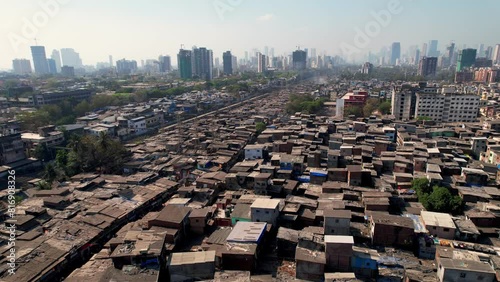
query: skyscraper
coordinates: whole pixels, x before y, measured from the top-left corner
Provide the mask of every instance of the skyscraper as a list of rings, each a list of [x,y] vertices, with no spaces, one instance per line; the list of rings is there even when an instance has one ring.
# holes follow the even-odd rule
[[[36,75],[37,74],[48,74],[49,70],[44,46],[31,46],[31,50],[32,54],[34,67]]]
[[[231,51],[227,51],[223,53],[223,71],[225,75],[232,75],[233,71],[233,57],[231,53]]]
[[[212,50],[210,50],[204,47],[196,48],[196,46],[193,50],[193,76],[206,80],[213,80],[213,54]]]
[[[267,67],[265,61],[266,63],[266,56],[259,52],[256,53],[257,59],[257,72],[260,73],[264,72],[265,71]]]
[[[134,60],[129,60],[124,59],[116,61],[117,71],[118,74],[128,75],[129,74],[133,74],[137,69],[137,62]]]
[[[484,44],[479,44],[478,48],[478,52],[477,56],[480,57],[484,57]]]
[[[61,50],[60,49],[62,61],[62,65],[68,66],[72,66],[76,68],[82,67],[82,62],[80,58],[79,53],[75,52],[75,50],[71,48],[63,48]]]
[[[425,56],[427,55],[427,51],[428,47],[427,43],[423,43],[421,52],[421,56]]]
[[[418,75],[426,77],[429,76],[433,76],[436,74],[437,64],[438,59],[435,57],[425,57],[425,56],[420,60],[419,64]]]
[[[293,69],[298,70],[302,70],[306,69],[307,56],[307,52],[302,50],[297,50],[293,52],[292,57],[293,65]]]
[[[493,63],[496,64],[500,64],[500,44],[497,44],[494,49],[492,56]]]
[[[437,57],[439,56],[438,47],[438,40],[430,40],[429,45],[429,49],[427,55],[429,57]]]
[[[56,61],[53,59],[47,59],[47,61],[50,75],[51,74],[57,74],[57,72]]]
[[[51,59],[53,59],[55,61],[57,72],[60,72],[61,70],[61,66],[62,66],[61,62],[61,58],[60,53],[58,50],[53,50],[51,55]]]
[[[27,59],[14,59],[13,62],[13,67],[14,73],[21,75],[27,74],[31,74],[32,72],[31,64],[29,60]]]
[[[464,49],[459,52],[457,64],[456,71],[460,71],[464,68],[470,67],[474,65],[476,58],[477,49],[472,49],[468,48],[470,49]]]
[[[398,60],[400,59],[401,51],[401,47],[399,42],[395,42],[392,44],[391,51],[391,60],[390,64],[392,65],[396,65]]]
[[[180,50],[177,57],[178,61],[178,67],[181,79],[188,79],[192,78],[193,73],[192,68],[192,63],[193,65],[192,58],[192,52],[193,51],[189,50],[180,49]]]
[[[414,63],[415,65],[419,65],[420,59],[420,51],[421,50],[417,49],[415,51]]]
[[[159,71],[163,73],[167,73],[171,71],[171,60],[170,56],[166,55],[168,56],[159,56]]]
[[[109,55],[109,65],[110,67],[114,67],[113,60],[113,59],[112,55]]]

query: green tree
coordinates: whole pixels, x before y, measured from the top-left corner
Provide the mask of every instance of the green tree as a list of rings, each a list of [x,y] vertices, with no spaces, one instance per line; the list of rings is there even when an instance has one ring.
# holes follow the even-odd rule
[[[37,182],[37,184],[36,184],[38,189],[43,190],[50,190],[52,189],[51,184],[46,181],[42,180],[42,181]]]
[[[363,107],[354,105],[344,106],[344,116],[347,117],[353,115],[357,118],[363,116]]]
[[[257,122],[256,125],[256,131],[257,135],[260,135],[266,128],[266,124],[262,122]]]
[[[379,112],[384,115],[386,115],[390,113],[392,106],[391,107],[391,102],[387,101],[385,101],[381,103],[380,104],[378,107]]]
[[[84,116],[86,113],[92,111],[90,103],[88,101],[84,100],[77,104],[74,108],[74,112],[76,116]]]
[[[432,189],[429,182],[427,178],[417,178],[413,180],[412,179],[411,185],[412,183],[412,189],[416,191],[417,192],[429,193],[432,192]]]
[[[46,144],[44,143],[42,144],[38,144],[35,148],[33,154],[33,156],[37,159],[44,161],[48,161],[48,160],[52,159],[52,155],[50,150]]]
[[[48,183],[52,183],[58,176],[58,174],[55,167],[52,163],[48,163],[45,167],[43,177]]]
[[[363,107],[363,113],[364,117],[368,117],[371,116],[374,111],[378,108],[379,104],[379,100],[376,98],[369,98]]]

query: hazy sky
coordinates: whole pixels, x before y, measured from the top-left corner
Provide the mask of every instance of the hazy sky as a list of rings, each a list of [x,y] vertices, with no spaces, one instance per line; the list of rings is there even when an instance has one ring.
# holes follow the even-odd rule
[[[403,52],[410,45],[416,44],[420,46],[431,39],[438,39],[440,50],[453,39],[460,47],[464,44],[475,48],[479,42],[487,46],[500,43],[497,20],[500,9],[500,0],[467,1],[455,0],[296,0],[146,0],[142,1],[122,0],[0,0],[0,68],[11,68],[13,58],[31,58],[29,46],[34,45],[36,36],[39,45],[45,45],[48,58],[53,49],[72,48],[79,52],[84,64],[94,64],[101,61],[108,62],[108,55],[113,55],[114,60],[124,58],[137,60],[157,58],[161,54],[169,54],[176,65],[176,55],[182,43],[189,49],[194,45],[210,48],[214,51],[214,57],[222,57],[222,51],[231,50],[238,56],[243,56],[244,51],[256,48],[263,50],[265,46],[274,47],[276,55],[292,51],[299,45],[303,48],[317,48],[317,53],[340,54],[341,49],[348,45],[356,47],[356,54],[366,54],[369,50],[378,51],[384,46],[388,46],[394,41],[400,41]],[[373,28],[368,40],[361,45],[355,42],[356,28],[362,30]],[[383,10],[392,15],[385,27],[376,22],[373,14]],[[47,2],[51,8],[42,8]],[[391,2],[396,8],[388,9]]]

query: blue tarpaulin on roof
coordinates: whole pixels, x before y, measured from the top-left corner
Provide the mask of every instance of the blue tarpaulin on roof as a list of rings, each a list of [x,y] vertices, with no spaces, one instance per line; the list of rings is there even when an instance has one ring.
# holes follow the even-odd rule
[[[309,183],[310,181],[310,177],[308,176],[301,176],[296,179],[300,182]]]

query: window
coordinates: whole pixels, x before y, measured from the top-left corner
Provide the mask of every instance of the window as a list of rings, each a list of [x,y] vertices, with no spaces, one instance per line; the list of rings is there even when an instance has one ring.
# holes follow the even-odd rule
[[[260,213],[260,210],[256,210],[256,213]]]
[[[464,272],[460,273],[460,278],[465,278],[466,277],[466,273],[462,273]]]
[[[269,211],[265,211],[266,214],[269,214]]]
[[[443,231],[445,232],[449,232],[449,228],[444,228]]]

